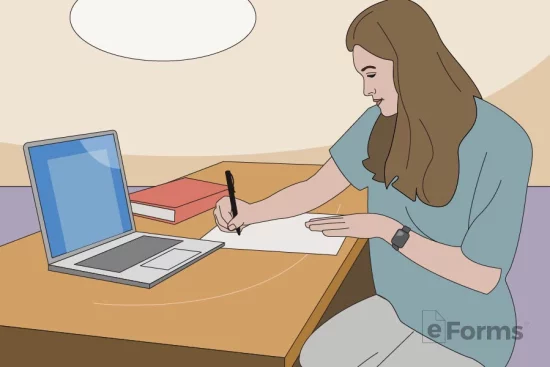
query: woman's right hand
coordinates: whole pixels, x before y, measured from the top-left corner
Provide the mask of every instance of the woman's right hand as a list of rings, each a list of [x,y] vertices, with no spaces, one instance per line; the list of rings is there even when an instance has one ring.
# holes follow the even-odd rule
[[[230,201],[229,197],[222,197],[216,204],[214,211],[214,215],[216,223],[219,229],[224,232],[236,232],[236,228],[244,229],[244,227],[253,223],[252,212],[252,205],[242,200],[236,199],[236,204],[238,213],[236,217],[233,218]]]

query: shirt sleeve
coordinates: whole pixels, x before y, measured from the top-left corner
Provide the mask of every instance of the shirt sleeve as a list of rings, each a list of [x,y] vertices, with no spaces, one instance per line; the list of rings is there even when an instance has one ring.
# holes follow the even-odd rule
[[[341,172],[345,176],[349,183],[359,190],[366,188],[373,175],[363,167],[362,161],[368,157],[367,148],[371,131],[380,113],[378,106],[374,106],[367,109],[361,116],[329,150],[332,158]]]
[[[532,145],[527,135],[523,135],[508,147],[497,152],[488,152],[485,157],[475,191],[469,218],[469,227],[462,243],[462,250],[465,256],[475,262],[483,265],[502,269],[505,276],[508,272],[513,262],[519,239],[523,218],[528,183],[532,160]]]

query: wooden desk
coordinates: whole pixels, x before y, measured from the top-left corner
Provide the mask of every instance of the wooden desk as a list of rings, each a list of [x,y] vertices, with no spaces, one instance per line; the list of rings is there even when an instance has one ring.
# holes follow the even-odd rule
[[[8,361],[22,366],[43,364],[48,359],[56,359],[55,365],[137,366],[178,363],[187,366],[293,366],[304,342],[320,323],[349,305],[374,293],[367,252],[354,278],[346,276],[366,246],[364,240],[346,239],[337,256],[310,255],[221,249],[151,289],[144,289],[47,271],[47,263],[41,235],[37,233],[0,248],[0,277],[2,281],[0,301],[0,361]],[[224,183],[226,169],[231,169],[235,177],[237,197],[247,201],[258,201],[291,184],[309,178],[320,166],[223,162],[188,176],[214,182]],[[213,215],[211,210],[176,226],[136,217],[138,231],[200,238],[215,226]],[[366,211],[366,194],[350,188],[315,212],[348,214]],[[340,287],[348,289],[338,292],[339,297],[334,297]],[[345,279],[348,286],[341,286]]]

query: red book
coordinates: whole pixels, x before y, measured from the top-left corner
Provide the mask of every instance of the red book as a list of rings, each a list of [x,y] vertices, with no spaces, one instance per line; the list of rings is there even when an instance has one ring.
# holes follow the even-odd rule
[[[218,200],[225,196],[229,196],[227,186],[219,184],[187,178],[180,179],[130,194],[132,210],[134,214],[140,216],[174,224],[178,223],[214,208]]]

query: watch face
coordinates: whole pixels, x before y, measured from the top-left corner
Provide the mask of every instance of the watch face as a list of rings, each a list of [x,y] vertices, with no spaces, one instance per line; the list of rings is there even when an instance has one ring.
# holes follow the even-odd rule
[[[401,229],[399,229],[394,236],[391,243],[401,248],[402,247],[404,246],[409,237],[409,234]]]
[[[395,235],[396,239],[406,238],[409,235],[406,232],[401,229],[399,229],[396,233]]]

